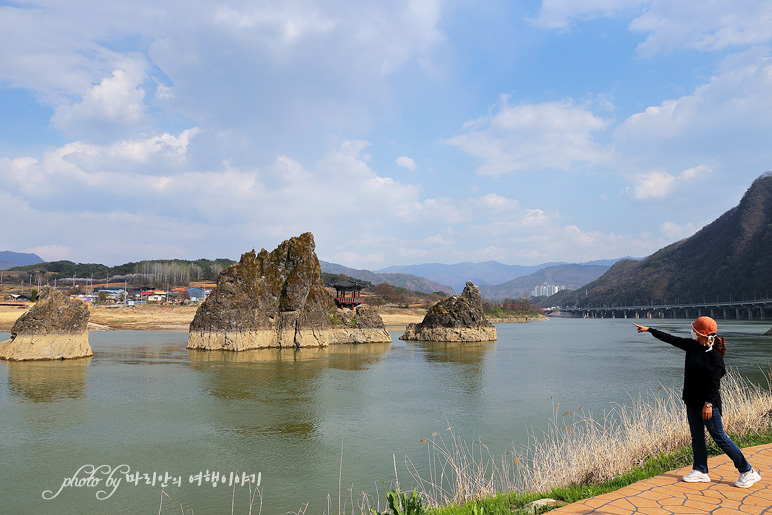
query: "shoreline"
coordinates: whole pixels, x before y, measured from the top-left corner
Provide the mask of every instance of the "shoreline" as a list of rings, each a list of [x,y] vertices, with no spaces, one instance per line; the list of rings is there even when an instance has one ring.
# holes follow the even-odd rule
[[[197,306],[161,305],[144,305],[131,307],[120,305],[98,306],[89,305],[89,330],[97,331],[106,330],[154,330],[187,332],[197,310]],[[421,323],[426,312],[426,308],[400,308],[382,306],[373,308],[382,319],[387,330],[404,330],[409,323]],[[0,306],[0,331],[10,332],[16,320],[32,306]],[[548,317],[525,317],[489,318],[490,323],[525,323],[548,320]]]
[[[159,305],[146,305],[130,307],[121,305],[103,306],[97,306],[89,305],[89,330],[93,331],[108,330],[154,330],[187,332],[197,310],[197,306]],[[382,319],[387,330],[396,330],[403,329],[410,323],[417,323],[422,321],[425,313],[424,309],[382,307],[375,309]],[[16,320],[32,306],[0,306],[0,331],[10,332]]]

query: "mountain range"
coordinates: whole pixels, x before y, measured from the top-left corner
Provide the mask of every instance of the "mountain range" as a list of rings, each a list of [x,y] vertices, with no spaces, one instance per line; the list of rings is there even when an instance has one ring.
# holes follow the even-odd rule
[[[450,286],[441,284],[420,276],[406,273],[382,273],[365,270],[355,269],[336,264],[323,261],[320,261],[322,272],[333,274],[343,274],[351,278],[369,282],[375,284],[387,283],[399,287],[424,293],[432,293],[440,291],[448,295],[452,295],[456,292]]]
[[[545,267],[529,275],[520,277],[499,285],[483,285],[479,286],[482,297],[486,299],[499,300],[507,298],[514,299],[527,297],[536,286],[545,285],[556,285],[563,286],[567,289],[576,289],[602,276],[611,267],[606,265],[572,264],[565,264]]]
[[[479,287],[483,298],[491,300],[528,296],[535,286],[551,284],[562,285],[570,289],[579,287],[599,277],[611,267],[617,260],[605,260],[579,264],[565,263],[561,264],[547,263],[532,266],[506,265],[493,261],[478,263],[461,263],[453,265],[441,264],[427,264],[390,267],[377,271],[359,270],[328,262],[320,261],[322,272],[334,274],[344,274],[349,277],[370,282],[374,284],[385,283],[425,293],[443,292],[450,295],[462,291],[466,281],[471,281]]]
[[[621,260],[598,279],[583,286],[580,291],[560,292],[549,299],[555,305],[571,305],[582,306],[604,304],[625,304],[657,302],[697,302],[705,300],[724,300],[748,298],[769,298],[772,293],[772,172],[766,172],[754,181],[737,206],[731,209],[690,237],[667,246],[641,261]]]

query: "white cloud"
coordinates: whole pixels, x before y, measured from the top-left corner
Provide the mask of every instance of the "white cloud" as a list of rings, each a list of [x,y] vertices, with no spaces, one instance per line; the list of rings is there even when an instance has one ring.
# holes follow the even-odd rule
[[[487,194],[474,200],[475,205],[479,208],[485,209],[487,212],[494,213],[499,213],[511,211],[519,208],[519,203],[517,200],[505,197],[495,193]]]
[[[623,15],[633,18],[629,26],[630,31],[646,34],[646,39],[637,47],[640,53],[647,56],[680,48],[689,48],[704,51],[712,51],[725,48],[766,44],[772,41],[772,5],[766,0],[744,0],[740,2],[725,0],[706,2],[699,0],[588,0],[580,2],[572,0],[544,0],[534,23],[544,28],[559,29],[569,26],[572,20],[586,20],[601,17],[618,17]]]
[[[690,223],[681,225],[675,223],[671,221],[666,221],[659,225],[660,231],[669,241],[677,241],[688,237],[694,234],[699,229],[695,225]]]
[[[545,28],[562,28],[568,26],[572,19],[585,20],[600,17],[607,17],[614,16],[621,11],[629,10],[647,4],[650,0],[585,0],[580,2],[575,0],[543,0],[538,17],[533,21],[538,25]]]
[[[452,240],[446,239],[441,233],[436,235],[421,239],[422,244],[430,246],[452,246],[455,242]]]
[[[671,190],[677,178],[677,177],[667,173],[658,171],[654,171],[637,177],[633,194],[634,198],[641,199],[663,197],[667,195]]]
[[[660,171],[652,171],[636,176],[634,182],[633,197],[637,199],[660,198],[669,195],[674,188],[681,184],[695,180],[701,175],[705,173],[710,173],[710,168],[704,165],[700,165],[683,171],[680,175],[674,175]]]
[[[91,131],[96,127],[110,131],[131,129],[142,126],[148,119],[144,102],[145,92],[141,86],[146,78],[143,64],[136,61],[126,63],[124,68],[113,71],[111,77],[106,77],[98,84],[93,86],[84,94],[81,102],[71,105],[59,105],[51,122],[60,129],[81,132],[85,130]]]
[[[49,245],[45,246],[41,246],[28,249],[25,252],[35,253],[45,261],[56,261],[69,259],[74,253],[74,249],[70,247],[59,245]]]
[[[502,96],[496,109],[488,116],[467,122],[464,133],[447,139],[444,143],[454,146],[483,161],[476,171],[484,175],[501,175],[517,171],[550,168],[568,171],[576,162],[591,163],[601,163],[607,160],[609,152],[593,140],[593,134],[605,129],[609,122],[597,116],[584,107],[574,105],[571,101],[510,105],[507,96]]]
[[[438,27],[444,3],[440,0],[398,0],[387,5],[371,0],[353,3],[335,0],[321,4],[312,0],[289,0],[285,2],[213,3],[201,0],[156,2],[149,0],[137,0],[129,4],[84,2],[75,5],[52,2],[36,3],[33,8],[27,1],[0,7],[0,83],[29,90],[56,110],[53,125],[80,138],[87,137],[106,141],[105,130],[125,138],[130,130],[146,131],[159,128],[152,123],[184,120],[186,124],[204,126],[208,131],[233,130],[263,139],[265,148],[274,148],[282,135],[317,141],[316,131],[352,134],[370,126],[375,117],[392,115],[394,93],[389,80],[409,65],[416,72],[429,73],[445,38]]]
[[[665,0],[652,0],[647,11],[630,23],[630,30],[649,34],[646,40],[639,45],[639,51],[646,56],[678,48],[690,48],[705,51],[711,51],[731,47],[765,44],[772,41],[772,4],[766,0],[744,0],[740,2],[729,0],[707,2],[696,0],[683,0],[676,2]]]
[[[721,67],[721,73],[710,78],[708,82],[696,88],[692,94],[662,102],[630,117],[618,126],[614,132],[614,142],[618,167],[644,169],[660,168],[664,162],[672,166],[686,168],[700,162],[714,169],[723,168],[754,176],[767,169],[772,158],[772,146],[768,145],[768,135],[772,129],[772,62],[768,56],[770,50],[756,51],[730,56]]]
[[[396,164],[400,167],[406,168],[412,171],[416,171],[416,165],[413,159],[405,156],[402,156],[396,159]]]

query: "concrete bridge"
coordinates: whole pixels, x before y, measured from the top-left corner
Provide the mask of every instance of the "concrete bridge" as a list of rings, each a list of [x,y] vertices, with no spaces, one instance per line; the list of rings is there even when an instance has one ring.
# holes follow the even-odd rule
[[[772,319],[772,297],[762,299],[748,299],[710,302],[686,303],[659,303],[624,305],[603,305],[580,307],[571,307],[561,308],[559,312],[582,318],[641,318],[648,319],[679,318],[690,319],[702,316],[709,316],[715,319],[764,320]]]

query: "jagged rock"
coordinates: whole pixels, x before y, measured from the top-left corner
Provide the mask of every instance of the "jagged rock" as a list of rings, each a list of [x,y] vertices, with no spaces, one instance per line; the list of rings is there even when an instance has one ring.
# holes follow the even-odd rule
[[[333,331],[343,343],[380,343],[391,342],[391,338],[387,331],[381,318],[372,308],[366,305],[358,305],[355,310],[345,309],[336,309],[334,316],[330,319],[333,323]]]
[[[338,309],[323,286],[319,261],[314,251],[315,245],[312,233],[305,233],[285,241],[269,254],[264,248],[256,255],[254,249],[242,255],[240,261],[221,272],[215,289],[198,309],[190,327],[187,348],[192,349],[229,350],[237,351],[271,347],[324,347],[332,344],[349,343],[390,342],[391,338],[380,317],[368,308],[360,306],[356,311]]]
[[[19,317],[13,326],[10,339],[0,343],[0,359],[16,361],[33,360],[50,360],[88,357],[93,355],[88,339],[88,330],[89,310],[83,301],[70,299],[65,294],[46,286],[41,289],[38,302],[28,311]]]
[[[491,341],[497,339],[496,329],[484,316],[481,296],[478,288],[471,282],[467,282],[461,295],[456,295],[442,300],[430,307],[421,323],[412,323],[407,326],[405,332],[399,339],[406,340],[439,341],[460,341],[464,342],[481,341]]]

